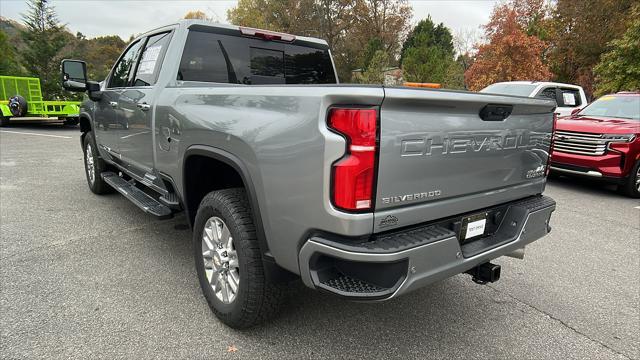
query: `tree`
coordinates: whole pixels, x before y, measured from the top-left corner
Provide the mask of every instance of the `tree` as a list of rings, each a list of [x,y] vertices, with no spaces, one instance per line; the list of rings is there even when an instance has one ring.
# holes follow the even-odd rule
[[[184,17],[184,19],[195,19],[206,20],[210,20],[210,18],[206,16],[206,14],[202,11],[198,10],[196,11],[189,11]]]
[[[474,62],[465,73],[465,81],[469,89],[475,91],[496,82],[503,81],[524,80],[541,81],[550,79],[552,74],[547,65],[543,63],[543,54],[549,45],[534,35],[528,35],[522,21],[523,17],[512,4],[507,3],[496,6],[493,11],[490,22],[484,26],[486,36],[488,43],[478,46],[476,57]]]
[[[49,0],[28,0],[29,11],[23,15],[23,20],[27,29],[21,33],[26,46],[22,54],[24,61],[25,68],[30,76],[39,77],[41,81],[42,92],[45,97],[52,99],[62,97],[62,90],[59,83],[59,60],[58,53],[64,47],[66,43],[64,26],[60,25],[53,7],[49,4]]]
[[[355,44],[362,48],[372,38],[380,39],[383,45],[383,50],[396,60],[400,51],[400,45],[406,36],[410,28],[410,22],[412,15],[412,9],[407,0],[356,0],[354,14],[356,20],[353,34],[355,39],[359,41]]]
[[[594,75],[592,69],[600,60],[601,55],[606,52],[611,41],[622,36],[626,29],[631,11],[631,7],[637,0],[558,0],[552,12],[552,20],[549,27],[549,36],[551,45],[548,57],[551,70],[556,74],[556,80],[569,83],[576,83],[584,87],[588,94],[592,94],[594,86]]]
[[[383,50],[376,51],[371,60],[369,65],[362,75],[361,82],[367,84],[384,84],[385,76],[385,71],[389,66],[389,57],[387,53]]]
[[[397,59],[399,44],[404,37],[411,17],[411,8],[406,0],[239,0],[237,6],[227,12],[228,21],[234,24],[321,38],[327,41],[334,57],[339,78],[348,80],[351,76],[351,71],[368,61],[363,51],[372,39],[379,38],[383,50],[393,58],[389,61]],[[366,56],[370,57],[374,51]]]
[[[629,27],[622,37],[609,43],[611,50],[603,54],[599,63],[594,69],[596,76],[596,95],[601,95],[616,92],[623,90],[640,90],[640,3],[634,7]]]
[[[14,47],[10,43],[6,34],[4,31],[0,31],[0,54],[3,54],[0,58],[0,75],[19,76],[21,72],[20,66],[15,56],[15,51]]]
[[[401,57],[401,64],[405,80],[412,82],[434,82],[443,84],[448,87],[447,81],[451,79],[455,76],[454,71],[458,69],[455,65],[453,41],[453,37],[449,29],[445,27],[442,23],[436,26],[433,22],[430,17],[418,23],[416,27],[412,30],[403,45],[403,49]]]

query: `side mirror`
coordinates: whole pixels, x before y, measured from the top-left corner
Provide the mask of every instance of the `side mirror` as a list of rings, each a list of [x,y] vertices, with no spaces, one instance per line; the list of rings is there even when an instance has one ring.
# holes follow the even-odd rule
[[[83,92],[87,90],[87,83],[86,64],[84,61],[64,59],[61,64],[62,80],[62,87],[66,90],[76,92]]]
[[[582,109],[581,108],[577,108],[571,111],[571,115],[574,115],[579,113]]]

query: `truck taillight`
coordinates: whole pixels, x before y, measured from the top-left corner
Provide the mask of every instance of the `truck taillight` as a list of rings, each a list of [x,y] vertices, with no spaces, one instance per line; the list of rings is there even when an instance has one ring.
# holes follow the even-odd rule
[[[550,143],[549,152],[546,165],[545,172],[545,176],[548,176],[550,171],[550,167],[552,155],[554,148],[555,137],[556,133],[557,119],[557,115],[555,112],[553,115],[552,133],[551,131]]]
[[[347,144],[346,155],[332,165],[332,198],[334,206],[344,210],[353,211],[364,211],[373,209],[373,196],[377,155],[377,125],[378,111],[374,108],[333,108],[329,110],[328,126],[346,138]]]

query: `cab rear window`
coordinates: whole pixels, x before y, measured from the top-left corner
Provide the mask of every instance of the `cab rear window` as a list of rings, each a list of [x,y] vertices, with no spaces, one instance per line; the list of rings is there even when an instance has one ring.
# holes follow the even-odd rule
[[[328,48],[305,46],[299,43],[292,44],[273,41],[267,41],[245,37],[190,30],[182,56],[179,71],[177,76],[178,80],[256,85],[265,84],[331,84],[336,83],[336,79]]]

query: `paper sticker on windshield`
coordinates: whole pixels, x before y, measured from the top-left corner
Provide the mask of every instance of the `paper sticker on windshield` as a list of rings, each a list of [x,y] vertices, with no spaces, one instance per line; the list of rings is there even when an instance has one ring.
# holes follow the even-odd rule
[[[565,105],[570,106],[575,106],[576,104],[576,99],[574,94],[570,92],[564,92],[563,95],[563,101]]]
[[[604,96],[602,97],[598,100],[605,101],[612,100],[616,98],[612,96]]]
[[[138,74],[141,75],[149,74],[153,74],[154,69],[161,50],[162,46],[154,46],[146,49],[140,62],[138,69]]]

